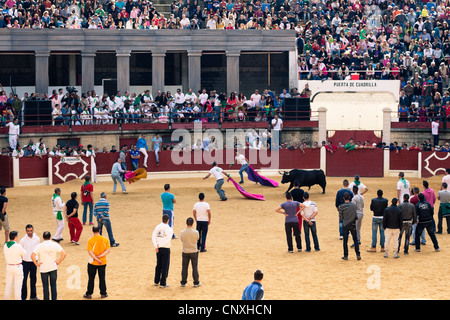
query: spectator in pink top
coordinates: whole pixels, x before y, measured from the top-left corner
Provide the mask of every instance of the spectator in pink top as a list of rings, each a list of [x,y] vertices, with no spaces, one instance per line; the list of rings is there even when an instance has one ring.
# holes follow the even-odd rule
[[[436,201],[436,197],[435,193],[433,189],[429,188],[429,184],[428,181],[424,180],[423,183],[424,190],[422,193],[424,194],[426,202],[430,203],[431,207],[434,207],[434,205]]]

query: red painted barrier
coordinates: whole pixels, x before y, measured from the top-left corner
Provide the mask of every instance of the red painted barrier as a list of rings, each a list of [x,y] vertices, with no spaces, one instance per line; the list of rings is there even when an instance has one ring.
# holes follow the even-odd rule
[[[14,186],[13,183],[13,173],[12,160],[9,156],[5,156],[1,155],[0,158],[0,169],[1,167],[0,174],[0,186],[9,188]]]
[[[445,170],[450,167],[450,153],[446,152],[442,152],[424,151],[422,154],[422,170],[421,174],[424,178],[433,176],[438,175],[446,174]]]
[[[48,157],[49,156],[45,155],[41,158],[37,156],[30,158],[23,157],[19,159],[19,165],[20,169],[19,176],[20,179],[24,179],[39,178],[48,177]]]
[[[398,153],[395,151],[390,151],[390,170],[418,170],[418,158],[419,150],[399,150]]]
[[[156,166],[155,153],[152,151],[148,151],[148,172],[155,172],[186,171],[204,171],[210,169],[212,161],[215,161],[225,169],[230,169],[237,170],[237,166],[229,167],[234,161],[235,154],[233,150],[229,159],[227,159],[227,150],[207,152],[195,151],[185,153],[181,152],[172,154],[172,151],[164,150],[159,153],[160,164]],[[291,169],[295,168],[302,169],[316,169],[320,167],[320,149],[307,149],[304,154],[301,150],[291,150],[285,149],[275,152],[267,151],[267,154],[246,149],[245,155],[255,169],[270,168],[273,163],[266,163],[269,161],[276,161],[280,164],[273,169]],[[115,153],[99,153],[95,160],[98,174],[109,174],[114,163],[119,157],[119,152]],[[127,152],[126,161],[128,170],[132,169],[131,158]],[[139,161],[139,167],[143,167],[144,156],[141,153]],[[172,156],[179,162],[184,161],[180,164],[174,163]]]
[[[53,170],[52,174],[53,184],[57,184],[67,182],[76,179],[83,179],[86,175],[91,174],[91,161],[90,157],[80,156],[82,157],[66,157],[62,158],[56,157],[52,157]]]
[[[345,148],[341,148],[332,154],[327,152],[326,161],[326,176],[345,177],[353,177],[356,173],[362,177],[383,177],[383,149],[357,149],[346,152]]]

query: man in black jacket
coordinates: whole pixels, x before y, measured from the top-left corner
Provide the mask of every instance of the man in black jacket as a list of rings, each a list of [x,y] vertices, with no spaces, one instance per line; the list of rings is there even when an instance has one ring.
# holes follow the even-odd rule
[[[373,213],[372,228],[372,243],[371,248],[366,251],[371,252],[376,252],[377,234],[378,228],[380,231],[380,238],[381,252],[385,251],[384,250],[385,240],[384,229],[382,224],[383,220],[384,209],[388,208],[388,200],[383,197],[383,192],[381,189],[377,191],[377,198],[373,198],[370,205],[370,209]]]
[[[425,197],[423,193],[418,194],[419,202],[415,205],[415,209],[418,221],[415,234],[415,245],[416,247],[415,252],[420,252],[420,236],[423,230],[426,229],[429,236],[433,243],[435,250],[440,251],[439,246],[434,231],[435,233],[433,214],[434,214],[432,205],[425,201]]]
[[[356,210],[356,204],[350,201],[350,195],[351,191],[345,192],[344,193],[343,197],[345,202],[341,204],[338,208],[340,220],[342,221],[343,229],[343,243],[344,255],[341,259],[348,260],[348,239],[349,233],[351,233],[354,243],[355,252],[357,257],[357,260],[361,260],[358,241],[357,237],[356,226],[357,215]]]
[[[388,259],[388,254],[390,245],[391,238],[393,241],[393,246],[394,258],[399,258],[398,253],[398,246],[399,248],[398,241],[400,232],[402,225],[402,215],[401,210],[397,207],[398,198],[393,198],[391,202],[391,206],[387,207],[384,211],[383,218],[383,227],[385,230],[386,241],[385,244],[385,252],[384,257]]]
[[[401,211],[402,215],[402,226],[399,237],[398,248],[398,253],[400,250],[403,232],[405,235],[404,254],[408,254],[410,242],[410,238],[412,231],[412,225],[416,223],[417,219],[416,217],[415,206],[409,202],[409,194],[404,194],[403,202],[398,206]]]

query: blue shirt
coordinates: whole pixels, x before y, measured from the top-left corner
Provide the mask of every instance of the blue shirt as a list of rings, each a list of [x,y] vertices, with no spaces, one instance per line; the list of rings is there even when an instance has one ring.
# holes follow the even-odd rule
[[[285,223],[298,222],[296,223],[300,222],[298,220],[297,213],[300,203],[296,201],[287,201],[281,204],[281,208],[284,210],[287,215],[285,221]]]
[[[162,138],[158,138],[158,140],[156,137],[152,139],[153,144],[154,142],[153,149],[159,149],[160,147],[161,141],[162,143]]]
[[[138,150],[134,151],[136,150],[131,150],[130,153],[131,156],[139,156],[140,152]],[[131,158],[131,162],[134,163],[138,163],[139,161],[139,159],[135,158],[137,159]]]
[[[139,138],[136,144],[138,151],[141,148],[146,148],[144,149],[148,150],[148,148],[146,140],[143,138]]]
[[[254,281],[244,289],[242,297],[242,300],[262,300],[264,297],[264,289],[261,283]]]
[[[168,192],[164,192],[161,194],[161,198],[163,205],[163,210],[169,210],[173,211],[173,200],[175,199],[174,195]]]

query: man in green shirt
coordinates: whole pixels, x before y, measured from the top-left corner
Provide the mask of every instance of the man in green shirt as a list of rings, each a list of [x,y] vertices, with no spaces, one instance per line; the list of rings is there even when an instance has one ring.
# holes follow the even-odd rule
[[[349,150],[353,150],[357,147],[356,146],[354,142],[353,138],[350,138],[348,143],[345,146],[346,152],[351,151]]]

